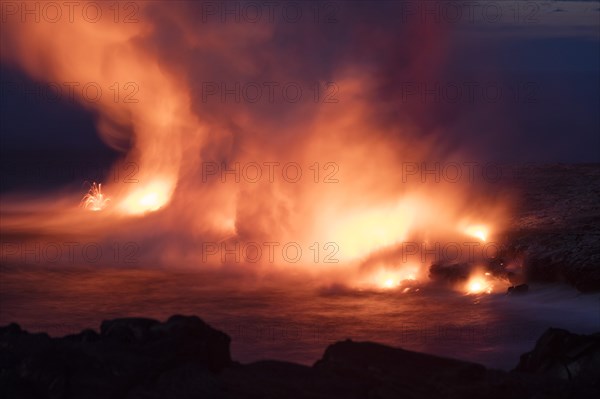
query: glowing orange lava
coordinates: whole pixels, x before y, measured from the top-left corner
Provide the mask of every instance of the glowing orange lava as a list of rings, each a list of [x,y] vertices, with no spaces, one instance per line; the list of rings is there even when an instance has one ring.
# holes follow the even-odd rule
[[[470,277],[466,285],[466,293],[469,294],[484,294],[482,293],[490,294],[493,292],[494,286],[490,279],[490,273],[486,273],[484,274],[476,274]]]
[[[87,194],[82,198],[81,204],[85,209],[89,209],[93,211],[100,211],[105,208],[110,200],[110,198],[105,197],[101,189],[101,184],[97,184],[96,182],[93,182]]]
[[[418,269],[417,266],[412,265],[396,270],[389,270],[381,269],[371,274],[369,279],[368,279],[359,285],[365,285],[381,289],[393,289],[401,287],[407,283],[416,281],[416,277]]]
[[[474,226],[470,226],[465,229],[465,234],[475,237],[484,242],[486,241],[489,234],[489,230],[486,226],[482,225],[472,225]]]
[[[345,260],[352,260],[366,256],[374,251],[400,243],[406,240],[415,218],[414,215],[419,212],[419,208],[411,201],[404,199],[391,206],[374,206],[366,209],[350,210],[340,217],[340,221],[334,225],[330,232],[328,239],[339,244],[340,250],[340,259]]]
[[[127,214],[134,215],[141,215],[150,212],[156,211],[166,205],[169,201],[174,187],[166,182],[158,180],[144,187],[139,188],[128,195],[120,202],[120,210]]]

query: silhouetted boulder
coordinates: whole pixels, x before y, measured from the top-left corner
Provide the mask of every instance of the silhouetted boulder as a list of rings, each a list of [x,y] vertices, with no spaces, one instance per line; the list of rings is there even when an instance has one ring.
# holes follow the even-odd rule
[[[197,317],[174,316],[164,323],[149,319],[135,318],[119,319],[103,322],[100,334],[86,329],[82,333],[61,338],[51,338],[45,334],[30,334],[15,324],[0,328],[0,348],[2,356],[0,375],[0,398],[97,398],[126,397],[133,391],[138,391],[140,387],[169,385],[163,380],[191,379],[190,374],[196,373],[198,381],[213,378],[208,376],[218,372],[232,363],[229,351],[230,340],[227,335],[210,327]]]
[[[391,394],[393,392],[404,397],[441,397],[448,388],[459,390],[485,382],[486,376],[486,370],[484,366],[477,364],[434,356],[390,347],[370,342],[355,342],[349,340],[331,345],[326,349],[324,356],[314,365],[318,370],[356,381],[363,381],[362,391],[366,392],[377,392],[382,387]]]
[[[508,287],[507,292],[508,295],[519,295],[526,294],[529,290],[529,286],[526,284],[519,284],[521,285],[512,286]]]
[[[90,329],[86,329],[81,332],[77,334],[69,335],[65,336],[64,339],[70,341],[84,343],[90,343],[95,342],[101,339],[101,336],[95,331]]]
[[[593,383],[599,386],[600,380],[600,332],[593,335],[577,335],[562,329],[550,328],[539,338],[533,350],[522,355],[515,371],[549,376],[562,379],[587,383]]]
[[[142,342],[148,340],[151,335],[151,328],[159,324],[161,324],[156,320],[144,318],[124,318],[101,322],[100,335],[105,339],[113,340],[117,342],[124,343]]]
[[[146,318],[125,318],[103,322],[99,333],[90,330],[60,338],[52,338],[45,334],[31,334],[14,324],[0,328],[0,397],[8,399],[98,399],[115,398],[136,399],[257,398],[320,399],[405,398],[418,399],[441,398],[478,398],[495,399],[597,397],[600,393],[597,383],[599,379],[598,336],[580,336],[561,330],[549,330],[540,340],[532,352],[523,356],[516,373],[488,369],[478,364],[409,351],[369,342],[343,341],[329,346],[321,359],[312,367],[277,361],[263,361],[244,365],[231,361],[229,353],[229,336],[213,329],[197,317],[173,316],[163,323]],[[565,380],[565,369],[572,380]]]

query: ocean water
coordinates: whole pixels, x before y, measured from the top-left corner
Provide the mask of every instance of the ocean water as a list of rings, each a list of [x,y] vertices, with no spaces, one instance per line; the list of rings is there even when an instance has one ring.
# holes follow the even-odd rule
[[[327,345],[339,340],[374,341],[402,348],[478,362],[493,368],[510,369],[516,365],[520,354],[531,349],[539,335],[549,327],[565,328],[575,333],[589,333],[600,331],[600,294],[584,295],[568,287],[559,285],[533,285],[529,294],[518,297],[499,294],[466,295],[425,285],[403,294],[402,290],[362,291],[341,287],[321,286],[313,281],[241,277],[214,273],[151,269],[2,267],[0,282],[0,325],[16,322],[31,332],[45,331],[54,336],[64,336],[90,327],[98,330],[102,320],[129,316],[148,317],[164,320],[174,314],[197,315],[214,327],[228,333],[232,339],[231,351],[233,359],[243,362],[271,359],[290,361],[310,365],[321,357]]]

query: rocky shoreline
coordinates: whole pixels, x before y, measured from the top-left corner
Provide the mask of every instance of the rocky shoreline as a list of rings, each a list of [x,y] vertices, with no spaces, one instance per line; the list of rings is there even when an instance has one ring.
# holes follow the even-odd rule
[[[524,279],[529,282],[564,282],[573,286],[582,292],[600,292],[600,202],[600,164],[555,164],[553,165],[529,165],[517,169],[518,173],[513,173],[510,185],[515,191],[519,201],[514,217],[510,222],[511,230],[506,232],[505,240],[507,244],[503,256],[505,262],[523,258]]]
[[[586,336],[551,328],[541,336],[533,350],[523,355],[512,372],[489,369],[479,364],[414,352],[370,342],[355,342],[348,340],[332,344],[312,367],[279,361],[261,361],[243,365],[230,359],[230,336],[209,326],[198,317],[176,315],[164,322],[143,318],[129,318],[103,321],[99,333],[89,329],[73,335],[53,339],[44,333],[32,334],[13,324],[0,328],[0,396],[9,399],[148,398],[459,398],[593,398],[600,394],[600,333]]]

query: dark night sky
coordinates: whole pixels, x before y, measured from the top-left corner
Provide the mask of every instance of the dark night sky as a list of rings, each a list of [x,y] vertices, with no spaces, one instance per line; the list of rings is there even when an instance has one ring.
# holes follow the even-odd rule
[[[501,162],[600,162],[600,76],[599,47],[600,3],[589,2],[588,13],[596,13],[595,37],[587,31],[580,32],[571,27],[572,18],[560,29],[537,26],[527,28],[510,26],[495,30],[480,31],[467,27],[457,33],[448,50],[448,66],[440,79],[448,81],[483,80],[491,76],[504,87],[514,87],[527,83],[534,83],[533,102],[509,101],[502,105],[502,112],[496,112],[497,104],[461,104],[462,119],[453,118],[455,104],[438,104],[435,111],[441,121],[448,120],[448,137],[459,146],[468,146],[485,159]],[[2,191],[18,188],[41,188],[56,184],[98,178],[119,154],[102,143],[96,131],[93,112],[69,101],[51,101],[30,93],[38,85],[17,68],[1,65],[1,147]],[[569,14],[568,3],[560,2],[561,14]],[[66,173],[52,173],[54,167]]]

